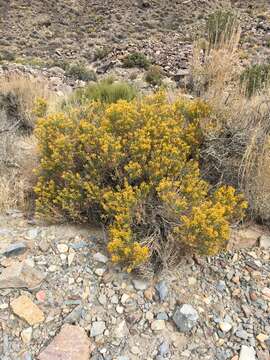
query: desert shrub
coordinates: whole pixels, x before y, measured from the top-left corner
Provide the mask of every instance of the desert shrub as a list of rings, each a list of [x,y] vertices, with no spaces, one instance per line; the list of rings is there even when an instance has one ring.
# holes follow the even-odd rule
[[[128,68],[137,67],[141,68],[148,69],[151,64],[150,60],[149,60],[145,54],[138,52],[134,52],[132,53],[127,55],[123,60],[123,65]]]
[[[2,78],[0,84],[0,112],[2,113],[2,117],[1,121],[6,123],[6,127],[15,127],[25,131],[32,131],[37,117],[40,116],[45,116],[49,108],[48,103],[52,101],[52,95],[48,87],[48,83],[41,79],[24,76],[15,75],[7,78]]]
[[[14,61],[15,59],[16,58],[14,53],[10,51],[6,50],[2,50],[1,52],[0,50],[0,61]]]
[[[98,82],[97,84],[90,84],[83,88],[77,89],[71,97],[67,103],[67,105],[80,105],[85,103],[89,101],[101,101],[101,103],[107,103],[105,104],[115,103],[119,100],[125,100],[129,101],[137,96],[137,92],[135,88],[129,84],[125,82],[114,82],[114,80],[110,78]]]
[[[36,132],[39,143],[40,159],[37,185],[35,189],[37,200],[36,205],[38,213],[55,219],[59,216],[79,222],[89,221],[92,217],[100,219],[107,225],[109,239],[108,248],[114,262],[124,263],[129,271],[150,259],[155,259],[161,252],[161,262],[163,244],[172,244],[175,253],[180,254],[183,249],[204,254],[213,254],[225,248],[229,235],[229,223],[242,217],[246,205],[232,187],[219,187],[212,193],[208,183],[201,178],[198,161],[198,150],[202,140],[202,131],[200,124],[209,114],[209,107],[201,101],[179,100],[172,104],[168,103],[165,94],[159,94],[130,102],[122,100],[105,107],[98,102],[91,102],[83,111],[83,117],[78,110],[68,115],[59,113],[40,120]]]
[[[231,41],[235,36],[235,34],[239,32],[239,23],[236,15],[232,10],[228,9],[229,10],[220,9],[210,14],[207,20],[207,36],[210,48],[217,48],[224,47],[224,43],[225,44],[229,45]]]
[[[147,71],[145,76],[145,80],[150,84],[154,86],[161,86],[162,84],[162,80],[164,75],[161,67],[156,65],[152,65]]]
[[[240,80],[241,84],[244,89],[244,92],[246,96],[250,97],[252,96],[269,85],[270,81],[270,64],[256,64],[244,70],[241,75]]]
[[[111,50],[109,47],[105,46],[101,47],[99,47],[95,49],[94,54],[94,60],[101,60],[108,56]]]
[[[72,64],[67,67],[66,71],[66,75],[71,77],[76,80],[89,81],[96,81],[97,78],[96,75],[95,71],[87,68],[86,66],[80,63],[76,63],[78,64]]]

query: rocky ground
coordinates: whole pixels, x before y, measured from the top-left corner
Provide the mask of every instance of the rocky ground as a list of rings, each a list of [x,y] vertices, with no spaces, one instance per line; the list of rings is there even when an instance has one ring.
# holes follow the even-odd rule
[[[97,228],[85,228],[68,225],[47,225],[26,220],[20,212],[12,211],[9,215],[0,217],[0,356],[1,360],[145,360],[200,360],[269,360],[270,342],[270,239],[267,235],[261,238],[259,247],[232,251],[212,258],[184,259],[174,271],[165,270],[155,277],[145,279],[123,273],[121,269],[112,265],[106,254],[103,231]]]
[[[179,70],[188,68],[191,55],[193,41],[203,36],[205,31],[205,25],[208,14],[218,7],[232,6],[237,12],[242,24],[242,36],[241,41],[243,52],[242,57],[244,61],[248,58],[258,61],[264,61],[270,58],[270,27],[269,23],[270,15],[269,2],[265,0],[187,0],[183,1],[175,0],[139,0],[135,1],[119,0],[115,1],[93,0],[62,0],[54,2],[47,0],[0,0],[0,57],[9,60],[23,60],[35,63],[36,59],[62,61],[82,61],[95,69],[101,74],[121,64],[121,59],[128,53],[135,50],[143,52],[155,63],[162,66],[168,75],[175,75]]]

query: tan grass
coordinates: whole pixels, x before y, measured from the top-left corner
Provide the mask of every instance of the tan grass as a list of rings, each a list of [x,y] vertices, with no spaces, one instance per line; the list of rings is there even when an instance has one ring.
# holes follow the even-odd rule
[[[247,98],[244,93],[239,80],[242,69],[239,65],[240,53],[238,49],[239,32],[234,32],[232,40],[215,49],[210,49],[206,43],[201,41],[195,44],[192,68],[192,74],[195,94],[205,99],[212,108],[216,127],[211,131],[206,133],[205,145],[202,154],[205,176],[215,184],[219,182],[224,182],[235,186],[244,193],[250,205],[251,214],[263,220],[270,220],[270,124],[270,89],[266,88],[260,94]]]
[[[55,98],[52,93],[49,89],[49,85],[47,81],[43,79],[39,78],[35,78],[29,75],[11,74],[13,75],[6,76],[0,79],[0,94],[6,94],[10,93],[15,96],[19,104],[22,118],[30,128],[33,128],[36,117],[33,112],[36,100],[41,98],[47,101],[49,107],[52,107],[54,103],[53,99]]]

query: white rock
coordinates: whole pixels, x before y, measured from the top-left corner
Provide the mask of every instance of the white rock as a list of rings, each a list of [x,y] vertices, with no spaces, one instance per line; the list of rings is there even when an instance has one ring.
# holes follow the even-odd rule
[[[220,329],[225,333],[229,332],[231,330],[232,326],[230,323],[226,322],[221,322],[219,325]]]
[[[59,268],[55,265],[50,265],[48,269],[49,272],[54,272]]]
[[[128,294],[123,294],[121,298],[121,304],[122,302],[123,306],[130,297]]]
[[[154,319],[154,315],[151,311],[147,311],[145,317],[146,315],[146,319],[149,321],[152,321]]]
[[[4,310],[8,309],[9,305],[6,303],[2,303],[4,304],[0,304],[0,310]]]
[[[106,305],[107,301],[107,297],[103,294],[101,294],[98,298],[99,303],[104,306]]]
[[[262,235],[259,239],[259,245],[261,248],[268,249],[270,248],[270,236],[264,235]]]
[[[122,306],[118,305],[117,304],[116,310],[118,314],[123,314],[124,310],[124,308]]]
[[[59,244],[58,243],[57,248],[60,253],[67,253],[68,251],[68,246],[65,244]]]
[[[256,358],[255,351],[253,347],[245,346],[247,345],[242,345],[241,349],[240,354],[239,360],[256,360]]]
[[[189,277],[188,280],[189,287],[190,286],[192,286],[196,284],[197,283],[197,279],[193,277]]]
[[[128,336],[129,331],[127,327],[126,322],[124,319],[123,321],[122,321],[115,327],[114,332],[114,336],[119,339],[122,338],[124,338],[127,334]]]
[[[93,259],[98,262],[105,263],[109,262],[108,261],[108,258],[104,255],[103,254],[98,252],[99,253],[94,254]]]
[[[105,322],[103,321],[95,321],[97,322],[93,322],[92,325],[91,329],[90,334],[91,337],[95,337],[103,334],[106,328]]]
[[[132,281],[134,286],[136,290],[142,291],[147,289],[148,287],[148,282],[141,279],[135,279],[133,280]]]
[[[75,257],[75,253],[70,253],[68,256],[68,266],[72,266],[71,265]]]
[[[151,325],[151,329],[154,331],[160,331],[164,329],[165,329],[165,321],[163,320],[154,320]]]
[[[102,277],[105,272],[105,269],[103,268],[99,268],[95,270],[95,274],[101,277],[101,275]]]
[[[32,327],[28,327],[30,328],[25,328],[27,329],[22,330],[21,335],[22,340],[25,344],[29,344],[31,342],[32,336],[32,331],[33,333]]]
[[[131,349],[132,354],[136,355],[140,353],[140,349],[136,346],[132,346]]]
[[[60,257],[63,264],[66,262],[66,255],[64,254],[60,254]]]

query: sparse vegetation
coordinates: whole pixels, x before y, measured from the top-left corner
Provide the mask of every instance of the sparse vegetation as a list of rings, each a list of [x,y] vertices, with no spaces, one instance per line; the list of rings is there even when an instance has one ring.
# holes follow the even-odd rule
[[[209,49],[216,49],[224,47],[224,44],[230,45],[235,36],[239,31],[240,26],[236,14],[232,10],[228,9],[229,10],[220,9],[209,15],[207,22],[207,39],[209,43]]]
[[[111,50],[109,47],[104,46],[102,47],[98,47],[95,49],[94,56],[94,60],[101,60],[108,56]]]
[[[80,80],[88,82],[91,81],[96,81],[97,79],[95,71],[87,68],[85,65],[78,63],[76,64],[71,64],[66,70],[66,75],[71,77],[75,79],[76,80]]]
[[[0,83],[0,107],[1,107],[7,122],[10,122],[9,126],[17,122],[16,128],[19,128],[23,130],[30,131],[34,128],[34,124],[38,115],[45,115],[48,108],[47,103],[50,99],[52,95],[49,90],[48,85],[46,81],[25,76],[19,76],[13,75],[6,79]],[[41,106],[41,102],[43,110],[41,113],[41,108],[36,108]],[[37,109],[39,113],[34,113]]]
[[[244,92],[246,96],[250,97],[266,88],[270,83],[270,64],[256,64],[244,70],[241,75],[240,80],[241,84],[244,89]]]
[[[145,54],[138,52],[134,52],[130,54],[129,54],[124,58],[123,63],[124,67],[130,68],[135,67],[141,68],[148,69],[151,64],[150,60],[149,60]]]
[[[99,101],[106,104],[115,103],[119,100],[125,100],[130,101],[137,96],[137,92],[135,88],[129,84],[125,82],[114,82],[114,80],[110,78],[101,81],[96,84],[91,84],[83,88],[76,90],[69,100],[66,103],[66,105],[81,105],[86,103],[90,101]]]
[[[0,61],[14,61],[16,57],[14,53],[10,51],[6,50],[2,50],[4,51],[0,51]]]
[[[160,66],[154,65],[152,65],[147,71],[145,76],[145,80],[150,84],[154,86],[161,86],[162,84],[163,72]]]

